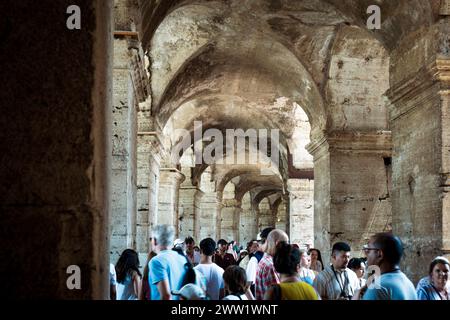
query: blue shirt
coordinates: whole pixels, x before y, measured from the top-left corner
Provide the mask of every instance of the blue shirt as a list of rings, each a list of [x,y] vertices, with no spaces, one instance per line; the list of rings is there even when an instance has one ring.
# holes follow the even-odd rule
[[[369,288],[363,296],[363,300],[417,300],[417,295],[414,286],[411,281],[407,278],[405,274],[400,271],[385,273],[380,276],[380,286],[377,288]]]
[[[417,291],[418,299],[421,300],[442,300],[446,299],[446,296],[442,297],[438,291],[434,288],[432,284],[428,284],[421,287]],[[450,296],[450,293],[448,289],[447,291],[447,295]]]
[[[166,279],[169,283],[169,287],[170,291],[176,290],[180,289],[186,272],[185,265],[187,262],[186,258],[175,251],[171,250],[163,250],[149,262],[149,283],[151,290],[151,300],[162,300],[157,287],[157,283]],[[175,300],[179,300],[179,296],[171,296]]]

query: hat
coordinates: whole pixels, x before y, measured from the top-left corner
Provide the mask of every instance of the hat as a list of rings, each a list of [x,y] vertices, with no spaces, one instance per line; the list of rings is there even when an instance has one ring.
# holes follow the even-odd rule
[[[187,300],[203,300],[207,297],[206,296],[203,290],[198,286],[194,284],[187,284],[184,286],[179,290],[173,290],[172,293],[173,295],[177,295],[182,297]]]
[[[173,247],[176,247],[184,244],[184,241],[180,239],[176,239],[173,244]]]

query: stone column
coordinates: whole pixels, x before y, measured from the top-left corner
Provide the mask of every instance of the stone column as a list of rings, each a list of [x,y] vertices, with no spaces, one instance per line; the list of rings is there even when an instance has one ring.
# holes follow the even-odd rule
[[[423,266],[427,266],[436,255],[450,254],[450,111],[449,103],[450,87],[450,50],[448,39],[450,32],[450,21],[448,17],[425,31],[410,35],[393,53],[391,63],[391,89],[387,92],[391,102],[390,115],[394,149],[393,166],[393,190],[392,194],[393,214],[393,228],[395,233],[400,236],[405,246],[405,255],[403,267],[407,275],[417,281],[423,274]]]
[[[161,163],[162,144],[159,135],[155,132],[138,132],[138,139],[137,164],[137,211],[136,250],[143,255],[147,253],[149,249],[149,238],[151,234],[151,230],[155,223],[158,204],[159,175]]]
[[[179,234],[179,191],[180,185],[185,179],[184,175],[178,170],[174,168],[161,168],[160,171],[159,192],[158,199],[158,211],[156,217],[156,224],[163,224],[174,225],[176,232],[176,238]]]
[[[296,243],[302,246],[306,244],[314,245],[314,180],[304,179],[288,179],[287,186],[289,194],[289,216],[290,226],[289,230],[291,243]]]
[[[235,199],[222,199],[221,218],[221,237],[227,241],[234,240],[238,242],[240,241],[239,228],[239,224],[241,213],[242,213],[241,202]]]
[[[0,8],[7,28],[2,28],[1,45],[2,66],[0,72],[3,81],[0,95],[2,106],[0,141],[2,145],[0,168],[1,185],[0,190],[0,259],[2,279],[2,299],[15,300],[41,299],[60,300],[107,299],[109,290],[108,253],[109,240],[108,223],[109,218],[111,154],[111,126],[110,117],[112,80],[112,2],[96,0],[80,0],[75,3],[82,8],[82,30],[69,30],[66,25],[66,12],[70,2],[64,1],[1,1]],[[78,266],[80,271],[81,289],[70,290],[67,285],[68,266]]]
[[[275,227],[275,218],[271,208],[269,198],[265,197],[267,198],[262,199],[260,203],[257,205],[258,209],[258,227],[261,231],[262,230],[268,227]]]
[[[199,190],[196,194],[196,207],[198,210],[198,214],[196,211],[195,228],[195,233],[198,239],[203,239],[209,237],[218,240],[220,236],[220,228],[218,211],[221,205],[221,193],[217,192],[215,187],[215,183],[213,180],[213,176],[210,166],[202,174],[199,183]]]
[[[219,231],[217,228],[217,213],[219,202],[217,198],[217,193],[212,191],[203,191],[199,190],[196,194],[196,208],[198,208],[199,212],[196,216],[195,233],[198,239],[202,239],[210,237],[216,240],[220,237]]]
[[[188,236],[194,237],[197,245],[201,239],[198,239],[195,233],[196,215],[196,196],[198,188],[192,184],[191,177],[191,167],[183,167],[182,172],[186,178],[180,187],[179,196],[179,233],[181,240]]]
[[[381,132],[360,134],[354,133],[331,133],[327,136],[317,140],[308,145],[308,150],[314,157],[314,245],[323,252],[322,256],[327,264],[332,244],[339,241],[345,241],[351,245],[353,255],[358,256],[362,254],[361,249],[371,234],[384,231],[388,228],[392,217],[388,182],[389,172],[389,165],[392,145],[390,132]]]
[[[137,122],[136,117],[136,103],[130,71],[131,53],[128,48],[129,42],[127,38],[115,38],[114,43],[113,96],[112,121],[112,178],[111,229],[111,242],[110,244],[111,262],[115,263],[120,254],[125,248],[135,248],[136,221],[135,198],[135,190],[133,181],[135,177],[133,158],[135,158],[135,151],[136,143],[135,138]]]
[[[240,232],[239,239],[241,244],[245,246],[247,242],[253,239],[257,238],[258,231],[256,217],[252,209],[251,204],[250,193],[246,193],[241,201],[241,206],[242,210],[240,214],[239,225],[239,234]]]

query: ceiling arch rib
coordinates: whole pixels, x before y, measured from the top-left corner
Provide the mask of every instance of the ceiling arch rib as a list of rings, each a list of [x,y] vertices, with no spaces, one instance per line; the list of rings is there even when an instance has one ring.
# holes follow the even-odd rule
[[[211,52],[198,56],[186,66],[170,84],[166,90],[159,107],[155,109],[161,124],[165,124],[173,112],[183,104],[193,99],[213,95],[220,99],[229,96],[239,96],[248,105],[256,107],[268,114],[281,114],[279,108],[279,99],[286,99],[295,102],[305,110],[312,126],[324,127],[326,120],[321,96],[310,76],[304,68],[298,63],[286,64],[282,67],[289,70],[278,70],[282,65],[273,61],[274,65],[269,66],[262,64],[258,65],[257,61],[243,61],[231,54],[224,57]],[[225,99],[222,103],[228,103]]]

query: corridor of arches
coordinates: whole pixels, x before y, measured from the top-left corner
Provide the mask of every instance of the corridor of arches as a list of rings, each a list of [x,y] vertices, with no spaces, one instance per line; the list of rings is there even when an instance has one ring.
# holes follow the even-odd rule
[[[368,30],[366,23],[371,0],[77,0],[46,3],[47,15],[31,14],[40,10],[31,0],[0,7],[1,12],[14,12],[0,28],[1,57],[9,57],[4,71],[24,70],[0,92],[0,101],[6,102],[1,123],[5,133],[0,139],[8,145],[2,155],[1,176],[7,182],[0,187],[2,260],[11,262],[0,270],[11,275],[3,287],[17,297],[50,297],[74,299],[105,299],[108,295],[108,263],[115,263],[122,250],[133,247],[145,260],[153,225],[174,224],[177,238],[193,236],[197,242],[204,238],[235,240],[243,245],[268,225],[285,230],[294,244],[319,248],[327,263],[333,242],[347,241],[356,257],[373,233],[391,230],[404,241],[405,255],[402,268],[411,279],[419,280],[432,257],[450,254],[450,13],[448,0],[376,0],[382,15],[381,30]],[[63,24],[52,24],[70,3],[77,3],[85,13],[81,32],[69,32]],[[80,265],[83,290],[66,290],[67,266]],[[29,62],[29,44],[36,42],[30,31],[37,25],[44,26],[38,48]],[[25,272],[32,258],[33,272]]]

